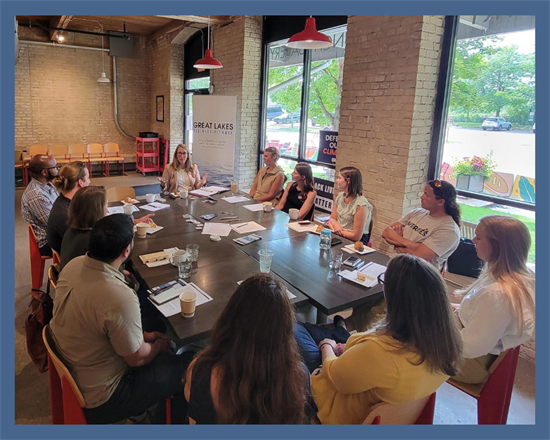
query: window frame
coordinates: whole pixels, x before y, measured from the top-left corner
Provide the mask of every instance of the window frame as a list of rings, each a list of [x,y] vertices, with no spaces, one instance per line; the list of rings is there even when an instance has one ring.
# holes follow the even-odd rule
[[[447,117],[452,87],[452,78],[454,66],[454,61],[456,49],[456,38],[458,25],[460,16],[446,16],[439,73],[433,124],[433,130],[430,147],[428,169],[428,179],[439,179],[439,171],[441,167],[442,156],[444,145],[444,137],[447,121]],[[534,204],[513,199],[495,196],[487,193],[480,193],[456,188],[458,195],[469,198],[492,202],[496,204],[518,208],[534,212],[536,209],[536,202]]]

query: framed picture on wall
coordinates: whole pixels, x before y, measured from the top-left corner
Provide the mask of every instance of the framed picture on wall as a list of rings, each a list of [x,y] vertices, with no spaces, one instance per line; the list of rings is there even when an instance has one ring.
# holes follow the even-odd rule
[[[160,95],[156,96],[156,121],[160,122],[164,122],[164,95]]]

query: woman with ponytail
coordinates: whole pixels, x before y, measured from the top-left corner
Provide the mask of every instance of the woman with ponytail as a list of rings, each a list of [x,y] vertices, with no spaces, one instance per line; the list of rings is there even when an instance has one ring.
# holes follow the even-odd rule
[[[495,215],[482,218],[477,227],[473,241],[479,258],[485,261],[485,267],[478,280],[465,290],[457,293],[464,295],[458,308],[457,316],[463,343],[463,355],[465,359],[454,379],[467,383],[483,383],[488,377],[489,368],[500,352],[520,345],[533,337],[535,330],[535,276],[526,266],[527,258],[531,243],[531,237],[526,225],[514,218]]]
[[[71,199],[79,189],[90,185],[90,181],[88,169],[84,163],[79,161],[75,161],[64,165],[60,170],[57,177],[53,178],[53,183],[61,193],[54,203],[49,216],[47,228],[47,241],[51,248],[60,254],[63,236],[68,228],[67,219],[68,221],[68,212]]]

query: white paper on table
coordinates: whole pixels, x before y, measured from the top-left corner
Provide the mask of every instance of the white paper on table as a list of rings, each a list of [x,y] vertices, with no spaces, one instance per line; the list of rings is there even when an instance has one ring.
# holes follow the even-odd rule
[[[123,208],[123,206],[116,206],[114,207],[108,207],[108,213],[109,215],[114,214],[122,214],[124,213]]]
[[[287,297],[290,299],[296,298],[296,295],[292,294],[288,289],[286,289]],[[239,285],[245,280],[239,280],[241,281],[237,281],[238,286]]]
[[[161,305],[158,305],[149,299],[154,306],[166,317],[169,317],[181,313],[181,304],[179,298],[179,294],[184,292],[191,291],[195,292],[197,296],[196,303],[196,307],[203,304],[213,300],[213,298],[211,297],[194,283],[186,283],[186,286],[176,285],[179,286],[175,288],[178,292],[178,296],[175,298]]]
[[[170,205],[156,202],[155,202],[142,206],[141,209],[142,209],[153,212],[164,209],[170,208]]]
[[[260,204],[243,205],[244,208],[254,212],[255,211],[262,211],[263,209],[263,203],[258,203]]]
[[[227,236],[231,233],[231,228],[229,224],[225,223],[213,223],[205,222],[203,227],[202,234],[210,235]]]
[[[229,191],[231,189],[227,187],[217,186],[208,186],[201,189],[208,191],[209,191],[213,193]]]
[[[193,190],[189,192],[189,194],[197,196],[202,196],[204,197],[211,196],[217,193],[217,191],[209,191],[205,189],[196,189],[198,190]]]
[[[222,201],[223,200],[229,203],[238,203],[247,201],[251,200],[249,198],[242,196],[230,196],[226,197],[222,197]]]
[[[229,225],[233,230],[239,234],[251,233],[256,231],[265,230],[266,230],[266,228],[252,221],[253,222],[247,222]]]
[[[342,249],[348,252],[352,253],[356,253],[362,255],[370,253],[377,251],[376,250],[367,246],[364,246],[364,250],[360,252],[355,249],[354,248],[354,244],[351,244],[344,246]]]
[[[284,224],[289,228],[298,232],[312,232],[316,230],[318,226],[317,224],[311,223],[307,225],[300,225],[299,222],[292,222],[290,223]]]
[[[372,262],[370,262],[358,270],[367,277],[365,281],[361,281],[357,279],[357,270],[351,271],[345,270],[340,272],[339,275],[349,280],[366,287],[372,287],[378,283],[377,277],[386,271],[386,266],[385,266]]]
[[[148,228],[146,232],[148,234],[153,234],[165,228],[161,226],[157,226],[153,228]]]
[[[162,260],[161,260],[149,263],[146,263],[146,266],[151,268],[154,267],[165,265],[170,263],[170,260],[168,259],[164,259]]]

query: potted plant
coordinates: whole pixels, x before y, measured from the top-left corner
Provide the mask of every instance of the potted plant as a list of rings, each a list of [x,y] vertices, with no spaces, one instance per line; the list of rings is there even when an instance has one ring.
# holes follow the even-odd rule
[[[492,159],[492,151],[485,157],[474,156],[470,157],[465,157],[461,160],[456,161],[453,166],[454,170],[453,176],[457,179],[456,187],[459,189],[465,189],[470,191],[479,192],[483,191],[484,182],[489,179],[496,166]]]

